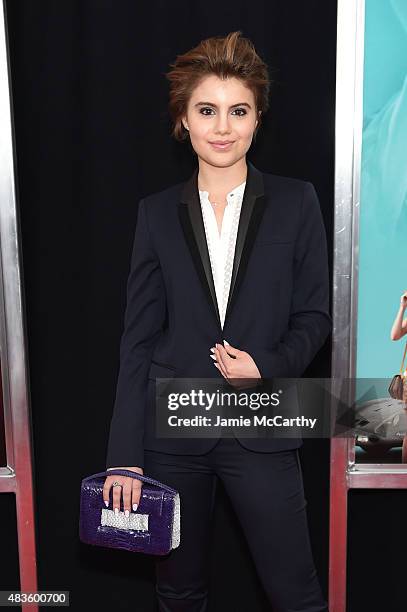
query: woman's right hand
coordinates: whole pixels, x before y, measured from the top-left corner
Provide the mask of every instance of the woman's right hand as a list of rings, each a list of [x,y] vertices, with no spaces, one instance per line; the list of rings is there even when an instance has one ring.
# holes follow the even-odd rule
[[[400,303],[401,307],[406,308],[407,306],[407,291],[405,291],[402,295],[400,299]]]
[[[117,515],[120,510],[120,498],[123,493],[123,506],[126,516],[129,516],[131,507],[135,511],[138,507],[141,495],[142,481],[136,478],[122,476],[120,475],[113,475],[111,476],[107,476],[103,488],[103,500],[106,506],[108,506],[110,489],[115,481],[119,482],[123,486],[121,487],[117,486],[113,487],[113,509]],[[107,470],[120,469],[130,470],[139,474],[144,475],[143,468],[139,467],[122,467],[110,468]]]

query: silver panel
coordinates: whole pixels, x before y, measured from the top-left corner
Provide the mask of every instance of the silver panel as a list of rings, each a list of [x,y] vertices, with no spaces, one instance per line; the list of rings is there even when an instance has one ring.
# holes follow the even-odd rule
[[[2,1],[0,19],[0,345],[7,458],[7,467],[0,468],[0,492],[15,492],[18,539],[20,578],[20,590],[30,592],[37,592],[36,558],[31,435],[31,429],[28,390],[26,340],[21,267],[21,255],[19,241],[19,222],[16,201],[14,139],[6,32],[5,3]],[[32,612],[38,609],[37,605],[29,607]],[[28,605],[23,605],[22,609],[28,611]]]

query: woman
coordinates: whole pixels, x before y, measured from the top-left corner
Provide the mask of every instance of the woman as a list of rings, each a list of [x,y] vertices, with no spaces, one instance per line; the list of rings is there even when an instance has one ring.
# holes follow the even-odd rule
[[[400,306],[395,318],[391,331],[391,340],[400,340],[407,332],[407,318],[403,320],[404,314],[407,307],[407,290],[400,296]],[[407,435],[405,435],[403,439],[402,448],[402,463],[407,463]],[[407,409],[407,379],[404,379],[403,390],[403,399],[405,406],[406,411]],[[405,368],[402,374],[407,378],[407,363],[404,363]]]
[[[258,56],[251,42],[234,32],[225,37],[209,38],[177,59],[167,76],[171,82],[170,107],[176,139],[189,141],[198,159],[198,168],[189,180],[140,201],[128,286],[124,329],[120,350],[120,368],[107,452],[107,468],[124,467],[151,476],[179,490],[181,501],[181,545],[156,561],[156,591],[161,612],[202,612],[207,609],[209,533],[217,477],[221,479],[239,517],[259,575],[274,610],[327,611],[314,566],[308,532],[302,476],[298,450],[302,439],[160,437],[155,435],[155,377],[192,377],[221,379],[239,388],[243,381],[257,385],[275,377],[300,377],[331,331],[326,236],[317,196],[312,183],[264,173],[245,159],[268,105],[269,81],[266,64]],[[113,505],[119,511],[122,492],[125,512],[138,508],[142,485],[137,479],[107,476],[103,496],[106,504],[114,480]]]

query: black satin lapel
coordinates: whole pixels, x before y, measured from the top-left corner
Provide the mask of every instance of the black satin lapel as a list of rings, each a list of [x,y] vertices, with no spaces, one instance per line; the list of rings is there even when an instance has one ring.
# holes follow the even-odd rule
[[[202,214],[197,185],[197,170],[187,183],[186,183],[181,201],[179,205],[179,217],[188,246],[204,291],[213,310],[219,326],[221,327],[220,315],[217,302],[216,293],[213,277]]]
[[[235,250],[229,294],[225,317],[225,324],[236,301],[238,293],[240,287],[247,269],[248,262],[255,238],[263,215],[265,204],[263,174],[249,161],[247,161],[248,170],[246,184],[241,207]]]
[[[255,168],[251,162],[247,161],[248,170],[246,184],[240,214],[228,301],[225,317],[225,325],[232,308],[236,301],[238,292],[245,274],[253,244],[264,212],[265,203],[263,177],[261,172]],[[217,319],[218,324],[222,328],[215,289],[202,214],[198,188],[198,168],[190,178],[185,183],[179,205],[179,217],[189,249],[205,293]]]
[[[248,262],[255,238],[263,215],[265,204],[265,199],[264,195],[259,196],[249,195],[242,206],[236,243],[228,302],[225,317],[225,324],[236,301],[238,293],[240,287],[247,269]]]

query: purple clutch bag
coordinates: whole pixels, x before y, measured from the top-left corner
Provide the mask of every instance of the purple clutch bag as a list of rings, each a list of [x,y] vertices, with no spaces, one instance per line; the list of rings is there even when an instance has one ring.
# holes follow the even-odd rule
[[[79,528],[79,537],[82,542],[94,545],[122,549],[133,552],[140,552],[155,555],[164,555],[180,545],[180,496],[176,490],[154,479],[129,470],[121,469],[115,469],[94,474],[83,479],[81,485]],[[129,476],[140,479],[143,483],[140,500],[136,513],[131,509],[128,518],[124,514],[122,494],[120,500],[120,510],[117,516],[112,509],[112,487],[109,496],[109,507],[105,506],[103,499],[103,487],[106,477],[112,475]]]

